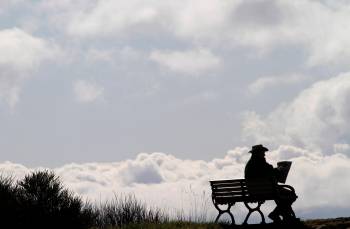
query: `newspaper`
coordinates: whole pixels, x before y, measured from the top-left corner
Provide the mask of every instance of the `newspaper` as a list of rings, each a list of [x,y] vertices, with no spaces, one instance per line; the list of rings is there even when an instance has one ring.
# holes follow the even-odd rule
[[[281,161],[277,163],[278,178],[278,182],[283,183],[285,183],[290,169],[292,164],[292,162],[290,161]]]

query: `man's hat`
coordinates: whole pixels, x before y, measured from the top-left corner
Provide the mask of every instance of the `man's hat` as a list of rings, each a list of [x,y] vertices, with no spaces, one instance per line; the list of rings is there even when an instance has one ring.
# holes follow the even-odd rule
[[[268,148],[264,147],[263,145],[259,144],[260,145],[256,145],[252,146],[251,152],[250,150],[249,153],[264,152],[268,151]]]

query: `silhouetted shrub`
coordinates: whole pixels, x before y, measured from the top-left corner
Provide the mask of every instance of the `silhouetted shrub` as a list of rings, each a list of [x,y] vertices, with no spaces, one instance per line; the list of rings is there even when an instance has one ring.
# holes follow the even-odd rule
[[[8,177],[0,176],[0,213],[1,221],[0,221],[2,225],[7,225],[11,224],[14,225],[16,224],[18,215],[21,208],[18,202],[18,191],[15,185],[14,184],[12,177]]]
[[[53,172],[45,171],[38,171],[26,176],[23,180],[18,182],[17,193],[18,191],[18,199],[21,209],[20,220],[23,224],[23,226],[29,226],[39,228],[74,228],[79,229],[88,228],[94,224],[96,216],[90,205],[84,203],[80,197],[75,196],[68,190],[63,187],[59,179]]]

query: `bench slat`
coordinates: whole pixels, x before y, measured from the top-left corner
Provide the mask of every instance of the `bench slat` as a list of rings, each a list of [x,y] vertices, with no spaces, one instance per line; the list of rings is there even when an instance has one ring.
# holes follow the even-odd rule
[[[216,188],[212,190],[214,192],[212,193],[225,192],[241,192],[246,191],[244,192],[248,191],[247,187],[233,187],[233,188],[229,186],[226,186],[222,188]]]
[[[223,185],[227,184],[225,185],[241,185],[246,183],[244,182],[219,182],[217,183],[212,183],[211,186]]]
[[[222,180],[210,181],[211,186],[212,185],[221,184],[241,184],[239,183],[244,182],[245,184],[245,180],[243,179],[237,179],[233,180]]]
[[[246,192],[236,192],[228,191],[226,192],[212,192],[212,195],[216,196],[221,195],[248,195],[248,193]]]
[[[217,197],[216,195],[214,199],[217,200],[219,198],[237,198],[235,199],[239,198],[243,198],[246,196],[240,195],[218,195]],[[258,197],[256,198],[261,198],[259,197]]]
[[[237,185],[225,184],[221,184],[223,185],[219,185],[213,186],[211,187],[213,191],[214,190],[229,188],[239,189],[248,188],[245,186]]]

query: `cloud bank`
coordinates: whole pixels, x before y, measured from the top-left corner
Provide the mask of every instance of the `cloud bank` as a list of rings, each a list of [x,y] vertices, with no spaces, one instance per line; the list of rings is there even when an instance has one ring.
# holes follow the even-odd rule
[[[201,209],[197,211],[208,211],[209,218],[215,216],[215,210],[210,201],[210,189],[208,181],[214,179],[227,179],[243,177],[244,166],[249,157],[249,147],[231,149],[223,158],[216,158],[210,161],[192,160],[183,160],[169,154],[161,153],[141,153],[134,159],[111,163],[68,164],[54,169],[68,187],[83,196],[95,201],[105,200],[111,198],[116,194],[134,193],[139,198],[145,200],[148,204],[170,210],[183,210],[186,214],[190,214],[195,204],[205,205],[207,209]],[[292,160],[293,164],[287,183],[294,186],[299,197],[295,205],[296,213],[302,217],[321,217],[324,209],[341,208],[348,209],[350,185],[348,178],[350,174],[350,158],[343,154],[335,153],[328,155],[291,146],[284,145],[272,150],[267,155],[268,161],[274,165],[281,160]],[[0,170],[3,175],[12,174],[19,178],[31,171],[39,168],[27,168],[21,165],[9,162],[0,164]],[[241,207],[237,207],[238,215],[243,216],[246,210]],[[274,205],[270,203],[265,209],[266,211]],[[346,152],[350,153],[347,147]],[[195,214],[203,214],[199,212]]]

